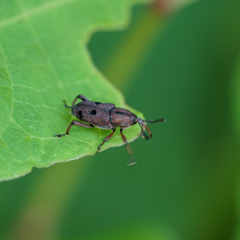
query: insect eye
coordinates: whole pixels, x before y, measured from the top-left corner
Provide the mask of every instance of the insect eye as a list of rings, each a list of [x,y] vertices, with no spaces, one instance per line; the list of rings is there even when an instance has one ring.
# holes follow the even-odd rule
[[[78,113],[79,117],[82,118],[83,118],[81,109]]]
[[[92,115],[96,115],[97,111],[96,113],[96,110],[92,110],[91,113]]]

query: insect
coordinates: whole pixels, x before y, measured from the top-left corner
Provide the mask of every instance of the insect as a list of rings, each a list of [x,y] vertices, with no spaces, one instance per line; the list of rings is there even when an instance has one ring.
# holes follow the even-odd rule
[[[112,137],[117,127],[120,127],[120,132],[122,139],[124,142],[129,155],[128,165],[132,165],[136,163],[134,159],[134,153],[132,149],[128,143],[126,138],[123,134],[124,130],[137,123],[138,123],[141,129],[140,135],[144,137],[147,140],[152,137],[152,133],[145,123],[146,122],[152,123],[161,122],[167,121],[163,118],[153,121],[149,121],[139,118],[134,114],[128,110],[121,108],[117,108],[114,104],[110,103],[104,103],[91,101],[84,96],[80,94],[74,100],[71,106],[68,106],[64,100],[64,104],[66,108],[71,108],[71,114],[82,121],[88,123],[88,124],[83,123],[75,120],[71,122],[66,131],[66,133],[53,136],[60,138],[68,134],[72,126],[75,125],[81,127],[90,128],[94,127],[107,130],[112,130],[112,133],[102,140],[104,141],[99,145],[96,154],[100,151],[102,145]],[[75,105],[75,104],[78,99],[83,100]],[[145,128],[149,135],[149,137],[145,132]]]

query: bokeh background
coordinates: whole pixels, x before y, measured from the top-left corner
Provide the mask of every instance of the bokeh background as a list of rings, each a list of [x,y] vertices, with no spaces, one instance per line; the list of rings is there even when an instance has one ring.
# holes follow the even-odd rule
[[[96,240],[120,239],[155,240],[240,240],[239,224],[240,204],[240,62],[240,0],[215,0],[187,2],[162,0],[150,5],[135,6],[132,11],[132,17],[129,27],[123,31],[95,33],[90,40],[88,47],[95,65],[107,78],[123,92],[127,104],[144,113],[146,119],[152,120],[162,117],[167,119],[166,123],[149,124],[154,136],[149,142],[140,138],[131,143],[138,163],[132,167],[126,167],[128,156],[125,147],[112,148],[92,157],[86,157],[72,162],[57,164],[45,169],[33,169],[32,173],[15,180],[0,183],[0,239],[37,240],[73,240],[77,239]]]

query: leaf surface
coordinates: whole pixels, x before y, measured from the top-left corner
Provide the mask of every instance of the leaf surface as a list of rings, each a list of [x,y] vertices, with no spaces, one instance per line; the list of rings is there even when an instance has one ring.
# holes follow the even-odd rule
[[[121,94],[113,85],[108,82],[94,66],[85,45],[92,32],[101,29],[117,29],[125,27],[129,20],[129,10],[133,3],[149,2],[145,0],[86,0],[35,1],[31,0],[13,1],[1,0],[0,5],[0,107],[1,111],[0,126],[0,180],[12,179],[30,172],[33,167],[46,167],[58,162],[67,161],[89,155],[93,155],[101,142],[111,131],[96,129],[86,129],[73,126],[69,135],[60,139],[52,137],[56,134],[64,133],[70,123],[74,118],[64,106],[62,101],[66,100],[69,106],[78,94],[82,94],[92,101],[96,101],[113,103],[119,107],[127,107]],[[102,150],[123,144],[120,134],[116,133],[110,141],[103,145]],[[125,130],[128,141],[134,140],[138,136],[140,129],[137,125]],[[141,113],[134,111],[141,118]]]

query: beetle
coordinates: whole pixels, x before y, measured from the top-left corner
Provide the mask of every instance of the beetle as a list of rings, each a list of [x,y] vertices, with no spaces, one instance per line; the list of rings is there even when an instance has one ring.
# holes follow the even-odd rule
[[[107,130],[112,130],[112,133],[106,137],[97,149],[97,153],[99,152],[103,144],[111,138],[115,132],[116,128],[120,126],[120,132],[122,139],[124,142],[129,155],[129,160],[128,165],[132,165],[136,163],[134,159],[134,153],[132,149],[129,145],[126,138],[123,134],[123,131],[133,125],[138,123],[141,129],[140,135],[144,137],[147,140],[152,137],[152,133],[145,123],[146,122],[150,123],[163,122],[167,121],[163,118],[153,121],[149,121],[139,118],[129,110],[122,108],[117,108],[114,104],[110,103],[106,103],[98,102],[91,101],[84,96],[79,94],[73,101],[71,106],[68,106],[64,100],[65,107],[71,109],[70,113],[80,120],[86,123],[83,123],[75,120],[71,122],[66,131],[66,133],[53,136],[60,138],[63,136],[68,135],[71,128],[74,125],[81,127],[90,128],[94,127]],[[78,99],[83,101],[75,104]],[[149,137],[145,132],[145,128],[149,135]]]

